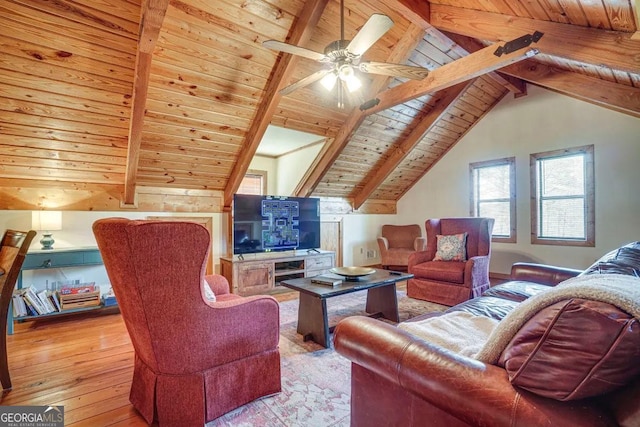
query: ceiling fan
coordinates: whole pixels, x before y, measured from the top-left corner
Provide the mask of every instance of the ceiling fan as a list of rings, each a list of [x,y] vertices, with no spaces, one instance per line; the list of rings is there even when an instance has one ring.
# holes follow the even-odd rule
[[[392,63],[367,61],[368,62],[360,62],[363,54],[393,26],[393,22],[388,16],[381,14],[373,14],[352,40],[345,40],[344,33],[344,0],[340,1],[340,39],[332,42],[326,47],[323,53],[297,46],[274,40],[267,40],[262,43],[267,48],[305,57],[328,65],[327,67],[312,74],[282,89],[279,93],[286,95],[298,89],[309,85],[319,80],[324,87],[329,91],[333,90],[337,82],[338,106],[344,109],[344,95],[356,91],[360,88],[361,83],[356,74],[355,69],[367,73],[421,80],[428,75],[429,70],[425,68]]]

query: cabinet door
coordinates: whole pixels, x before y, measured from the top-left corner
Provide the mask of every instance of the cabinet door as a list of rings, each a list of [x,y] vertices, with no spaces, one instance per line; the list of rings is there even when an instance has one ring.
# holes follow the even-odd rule
[[[250,262],[241,264],[238,269],[238,293],[241,295],[249,295],[265,293],[273,289],[273,262]]]

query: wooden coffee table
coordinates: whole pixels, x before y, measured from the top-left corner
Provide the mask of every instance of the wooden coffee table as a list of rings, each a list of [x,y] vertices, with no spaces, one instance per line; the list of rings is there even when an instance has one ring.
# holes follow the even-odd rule
[[[413,278],[412,274],[397,272],[390,272],[386,270],[378,269],[375,273],[355,279],[347,280],[340,276],[331,274],[322,275],[344,280],[341,284],[334,287],[312,283],[310,278],[293,279],[282,281],[281,285],[300,292],[300,300],[298,314],[297,332],[302,335],[305,341],[311,340],[327,348],[330,347],[330,334],[333,329],[328,326],[327,305],[327,299],[337,296],[359,291],[367,290],[366,312],[371,316],[385,318],[395,322],[399,322],[399,317],[396,290],[396,283]]]

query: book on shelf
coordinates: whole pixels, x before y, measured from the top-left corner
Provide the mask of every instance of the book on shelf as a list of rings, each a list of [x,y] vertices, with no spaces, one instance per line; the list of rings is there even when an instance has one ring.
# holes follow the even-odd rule
[[[41,291],[37,293],[38,298],[41,303],[41,304],[46,311],[46,314],[51,313],[56,311],[56,310],[52,303],[50,302],[48,294],[51,291],[45,290]]]
[[[36,312],[40,315],[48,313],[47,309],[43,305],[38,296],[34,287],[30,286],[25,289],[24,298],[27,302],[29,302]]]

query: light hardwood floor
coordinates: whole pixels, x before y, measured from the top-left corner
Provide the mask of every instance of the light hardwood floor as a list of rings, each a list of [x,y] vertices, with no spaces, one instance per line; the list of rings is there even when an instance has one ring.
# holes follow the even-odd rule
[[[133,370],[134,351],[121,315],[116,314],[83,314],[63,316],[39,321],[29,321],[15,324],[15,334],[8,336],[8,357],[13,389],[2,396],[2,406],[30,405],[64,405],[65,426],[147,426],[146,422],[133,408],[129,401],[129,392]],[[280,302],[297,298],[297,292],[287,292],[275,296]]]
[[[145,426],[146,424],[129,403],[128,395],[133,371],[134,352],[121,315],[117,314],[67,316],[63,319],[17,323],[15,333],[8,337],[9,366],[13,389],[3,396],[2,405],[64,405],[65,426]]]

